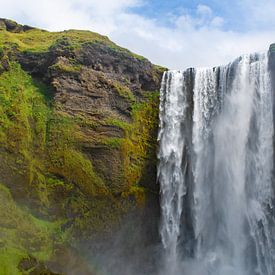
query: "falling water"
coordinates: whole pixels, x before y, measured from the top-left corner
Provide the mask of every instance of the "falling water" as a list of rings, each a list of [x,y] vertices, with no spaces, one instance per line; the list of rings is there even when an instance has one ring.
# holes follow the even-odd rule
[[[159,160],[158,175],[161,188],[161,204],[162,216],[160,232],[165,252],[164,258],[165,266],[162,273],[172,275],[233,275],[275,275],[275,235],[273,162],[274,156],[273,123],[273,101],[271,79],[268,64],[268,54],[253,54],[240,57],[228,65],[214,68],[166,72],[163,77],[160,101]]]
[[[160,130],[159,134],[160,146],[160,153],[162,161],[159,166],[159,175],[158,176],[162,184],[161,193],[162,191],[162,199],[163,225],[160,231],[164,247],[168,251],[167,256],[167,263],[169,263],[170,269],[176,270],[177,258],[177,241],[180,231],[180,222],[182,210],[182,198],[186,192],[186,190],[183,176],[185,171],[184,170],[182,159],[183,159],[183,149],[185,145],[185,141],[182,137],[182,124],[185,119],[186,100],[185,95],[183,92],[184,76],[182,72],[169,72],[164,74],[164,80],[161,88],[160,121]]]

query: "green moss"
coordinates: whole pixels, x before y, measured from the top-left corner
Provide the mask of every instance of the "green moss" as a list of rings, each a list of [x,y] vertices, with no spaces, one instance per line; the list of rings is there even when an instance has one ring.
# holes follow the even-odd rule
[[[157,92],[155,93],[150,93],[146,101],[139,103],[134,104],[132,108],[132,120],[131,127],[126,130],[126,136],[125,141],[122,146],[122,149],[124,153],[124,162],[126,183],[130,187],[134,185],[138,184],[147,161],[150,157],[151,152],[155,150],[156,142],[153,136],[154,132],[158,126],[158,99],[159,93]]]
[[[118,82],[112,82],[112,85],[113,87],[119,95],[120,96],[131,102],[134,102],[135,100],[135,98],[132,92],[128,87],[123,85]]]
[[[41,148],[45,145],[46,133],[46,127],[45,127],[47,112],[47,107],[45,103],[44,95],[40,93],[39,89],[30,77],[23,71],[21,69],[19,65],[15,63],[11,63],[11,67],[9,71],[3,73],[0,77],[0,130],[1,134],[0,139],[0,143],[3,147],[15,152],[27,155],[27,152],[32,143],[32,139],[35,134],[31,128],[32,121],[34,122],[36,127],[34,131],[39,134],[39,139],[36,139],[37,143],[37,147]]]
[[[127,195],[132,196],[135,190],[140,191],[134,188],[139,188],[138,184],[139,184],[145,168],[148,162],[154,162],[157,143],[156,140],[156,133],[158,128],[159,92],[151,93],[152,92],[145,94],[145,99],[141,102],[132,103],[131,122],[126,122],[122,120],[111,118],[107,119],[103,124],[116,126],[124,130],[124,138],[110,138],[101,140],[101,143],[109,146],[112,148],[116,148],[121,150],[123,156],[121,166],[124,183],[123,197],[126,197]]]
[[[0,77],[0,133],[0,143],[3,147],[14,153],[24,155],[25,163],[29,168],[30,178],[30,185],[36,184],[38,187],[42,185],[42,190],[46,180],[44,175],[50,172],[64,177],[68,182],[72,182],[77,185],[85,192],[95,195],[96,192],[102,193],[105,189],[104,184],[100,178],[95,174],[92,164],[75,146],[76,132],[76,125],[74,119],[62,115],[54,112],[51,108],[47,97],[45,97],[45,87],[39,86],[22,70],[18,64],[12,63],[10,71],[3,73]],[[47,199],[42,199],[45,203]]]
[[[48,68],[51,69],[52,69],[64,72],[71,73],[79,73],[81,70],[81,65],[67,64],[57,63]]]
[[[98,177],[94,171],[92,163],[80,152],[74,146],[77,134],[76,126],[73,120],[67,117],[53,117],[48,124],[48,132],[49,136],[47,145],[48,147],[48,153],[50,162],[49,171],[54,174],[58,175],[75,184],[84,192],[91,195],[101,194],[107,192],[103,182],[100,177]]]
[[[158,65],[154,65],[154,68],[158,71],[162,73],[163,73],[169,69],[166,68]]]
[[[134,95],[130,89],[117,81],[104,82],[116,91],[119,96],[128,101],[128,106],[132,105],[132,122],[126,122],[113,117],[100,121],[81,116],[71,116],[62,111],[62,106],[53,105],[51,88],[35,80],[29,75],[16,63],[10,61],[10,69],[0,75],[0,145],[2,149],[0,156],[7,155],[9,161],[3,165],[11,169],[11,173],[23,178],[22,182],[15,182],[16,186],[23,185],[22,198],[27,199],[29,204],[35,207],[36,215],[44,218],[51,222],[36,218],[29,213],[28,209],[16,206],[18,221],[24,230],[9,231],[7,239],[11,240],[9,245],[5,245],[6,249],[0,256],[9,264],[4,265],[14,267],[10,274],[16,274],[16,267],[19,259],[26,256],[30,253],[41,260],[47,260],[55,242],[63,242],[82,231],[105,232],[112,229],[112,225],[117,224],[129,206],[129,197],[140,203],[144,200],[145,194],[144,189],[139,186],[140,180],[147,162],[152,159],[151,155],[154,150],[154,137],[152,133],[157,128],[158,100],[157,94],[147,98],[142,102],[137,103]],[[10,47],[15,47],[21,51],[41,52],[51,50],[56,46],[59,50],[71,52],[77,50],[86,43],[103,43],[116,51],[129,52],[118,47],[106,38],[90,32],[70,31],[59,33],[54,33],[38,30],[31,30],[23,33],[11,33],[4,31],[0,31],[0,46],[5,51]],[[100,174],[98,167],[94,167],[89,150],[98,145],[102,145],[103,149],[112,152],[118,168],[110,182]],[[105,125],[112,125],[121,128],[124,132],[123,138],[108,137],[97,129]],[[53,69],[60,70],[70,73],[78,72],[82,68],[71,60],[68,64],[57,63]],[[26,215],[25,219],[32,228],[28,228],[18,216]],[[61,220],[67,226],[65,232],[60,231]],[[20,241],[17,247],[13,242],[17,237]],[[91,147],[86,150],[86,143]],[[55,238],[50,238],[54,231]],[[1,247],[1,234],[0,236],[0,251]]]
[[[111,118],[107,119],[106,119],[103,123],[107,125],[110,125],[118,127],[124,130],[130,130],[131,126],[130,123],[123,121],[119,119]]]
[[[102,124],[111,125],[121,128],[124,132],[124,137],[120,138],[106,138],[98,140],[100,144],[106,145],[112,148],[121,150],[123,156],[121,160],[121,170],[122,175],[121,177],[124,183],[120,185],[124,187],[122,191],[124,199],[127,195],[132,196],[135,190],[139,191],[139,185],[142,175],[144,174],[146,165],[150,162],[154,165],[155,154],[157,145],[156,134],[158,127],[159,96],[159,92],[147,92],[142,102],[138,102],[132,103],[131,122],[127,122],[119,119],[111,118],[105,120]]]
[[[82,191],[88,195],[92,195],[103,194],[107,191],[102,180],[96,174],[90,161],[86,158],[79,152],[75,150],[71,149],[67,149],[63,150],[58,150],[51,154],[51,160],[53,163],[53,167],[50,168],[50,172],[59,175],[63,177],[70,182],[76,183]]]
[[[122,193],[122,197],[126,198],[133,197],[137,204],[140,206],[144,205],[146,196],[146,192],[144,188],[139,186],[135,186],[135,185],[128,188],[130,189]]]
[[[52,255],[54,242],[53,240],[59,238],[59,225],[56,223],[52,223],[36,218],[30,214],[27,208],[23,209],[15,203],[8,189],[4,185],[0,184],[0,233],[1,231],[0,240],[0,274],[21,274],[17,268],[18,265],[21,259],[31,254],[39,260],[44,261],[49,260]]]
[[[47,51],[50,47],[54,45],[58,45],[62,39],[69,39],[71,42],[73,47],[80,47],[82,43],[87,41],[96,42],[103,42],[110,45],[114,44],[108,39],[108,38],[92,32],[88,31],[80,31],[72,30],[61,32],[49,32],[37,29],[33,29],[25,32],[17,33],[13,33],[6,31],[0,31],[0,45],[3,46],[9,47],[15,44],[19,50],[22,51],[40,52]]]
[[[19,275],[23,274],[18,270],[18,265],[20,261],[24,258],[28,256],[27,252],[26,251],[10,247],[6,248],[0,248],[0,274],[6,274]]]
[[[106,138],[101,140],[101,143],[112,148],[119,148],[117,149],[121,148],[121,146],[123,143],[124,139],[120,138],[117,138],[113,137],[111,138]]]
[[[57,47],[62,46],[63,50],[72,51],[76,50],[80,48],[87,43],[97,43],[107,45],[110,49],[121,52],[125,53],[137,59],[144,60],[146,59],[139,55],[135,54],[124,48],[118,46],[114,43],[108,39],[108,37],[89,31],[77,30],[68,30],[61,32],[49,32],[44,30],[36,29],[32,29],[25,32],[14,33],[6,31],[7,30],[0,29],[0,47],[11,48],[16,48],[20,51],[39,52],[43,52],[47,51],[52,47]]]

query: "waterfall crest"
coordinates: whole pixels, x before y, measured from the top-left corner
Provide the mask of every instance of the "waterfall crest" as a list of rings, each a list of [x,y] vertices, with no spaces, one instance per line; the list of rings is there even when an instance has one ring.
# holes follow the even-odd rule
[[[227,66],[183,71],[167,71],[163,77],[160,98],[159,162],[158,171],[161,193],[161,207],[162,215],[160,232],[165,253],[164,258],[165,263],[164,274],[178,275],[183,274],[206,275],[271,275],[275,273],[274,163],[274,137],[273,98],[270,71],[268,65],[268,54],[243,55]]]

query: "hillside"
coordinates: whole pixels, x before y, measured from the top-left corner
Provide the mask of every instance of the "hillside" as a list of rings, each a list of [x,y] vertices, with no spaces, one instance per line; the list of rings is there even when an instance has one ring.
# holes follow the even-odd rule
[[[158,92],[164,68],[153,65],[146,59],[116,45],[106,37],[87,31],[70,30],[62,32],[51,32],[17,24],[10,20],[0,19],[0,217],[0,274],[95,274],[87,259],[87,251],[91,252],[89,246],[83,248],[83,243],[90,244],[101,238],[107,240],[124,225],[126,219],[131,216],[140,217],[135,220],[135,227],[139,226],[148,233],[144,238],[135,241],[143,242],[145,246],[157,239],[158,199],[158,186],[156,182],[156,139],[158,124]],[[63,263],[67,262],[66,269]]]

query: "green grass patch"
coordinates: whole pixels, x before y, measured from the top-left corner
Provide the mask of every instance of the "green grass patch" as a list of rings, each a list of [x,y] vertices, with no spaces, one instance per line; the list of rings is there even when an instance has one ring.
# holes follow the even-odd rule
[[[103,42],[110,45],[114,44],[106,37],[89,31],[84,31],[70,30],[62,32],[50,32],[42,30],[37,29],[33,29],[25,32],[17,33],[13,33],[6,31],[0,31],[0,45],[5,47],[9,47],[13,45],[16,45],[20,51],[41,52],[47,51],[51,46],[57,45],[64,39],[70,40],[73,48],[81,47],[81,44],[87,41],[96,42]]]
[[[71,51],[79,49],[86,43],[97,43],[106,45],[113,50],[125,53],[137,59],[141,60],[145,60],[145,58],[139,55],[135,54],[124,48],[120,47],[111,41],[107,36],[103,36],[97,33],[89,31],[81,30],[68,30],[61,32],[49,32],[44,30],[36,29],[29,30],[25,32],[15,33],[9,32],[5,30],[0,30],[0,48],[16,48],[20,51],[33,52],[46,52],[52,47],[63,46],[61,47],[65,50]]]
[[[1,184],[0,185],[0,261],[0,274],[21,274],[17,268],[18,265],[21,259],[30,255],[35,256],[38,260],[43,261],[49,260],[52,255],[53,251],[54,240],[58,239],[60,235],[59,232],[59,223],[51,223],[47,221],[39,219],[30,214],[27,208],[23,209],[16,204],[13,199],[8,188]]]
[[[123,85],[120,83],[116,81],[111,83],[113,84],[112,85],[115,90],[119,95],[120,96],[131,102],[135,102],[135,97],[132,92],[128,87]]]
[[[39,84],[35,81],[15,63],[11,63],[11,69],[0,76],[0,143],[2,147],[14,153],[24,156],[25,161],[23,161],[28,167],[30,175],[30,185],[36,185],[38,190],[44,188],[47,181],[46,176],[49,172],[59,175],[65,179],[65,181],[74,183],[87,193],[95,195],[97,192],[102,193],[105,189],[104,184],[94,171],[92,163],[78,150],[76,142],[77,134],[76,128],[77,124],[74,118],[59,114],[52,110],[49,92],[44,85]],[[47,199],[41,197],[41,201],[47,202]]]

